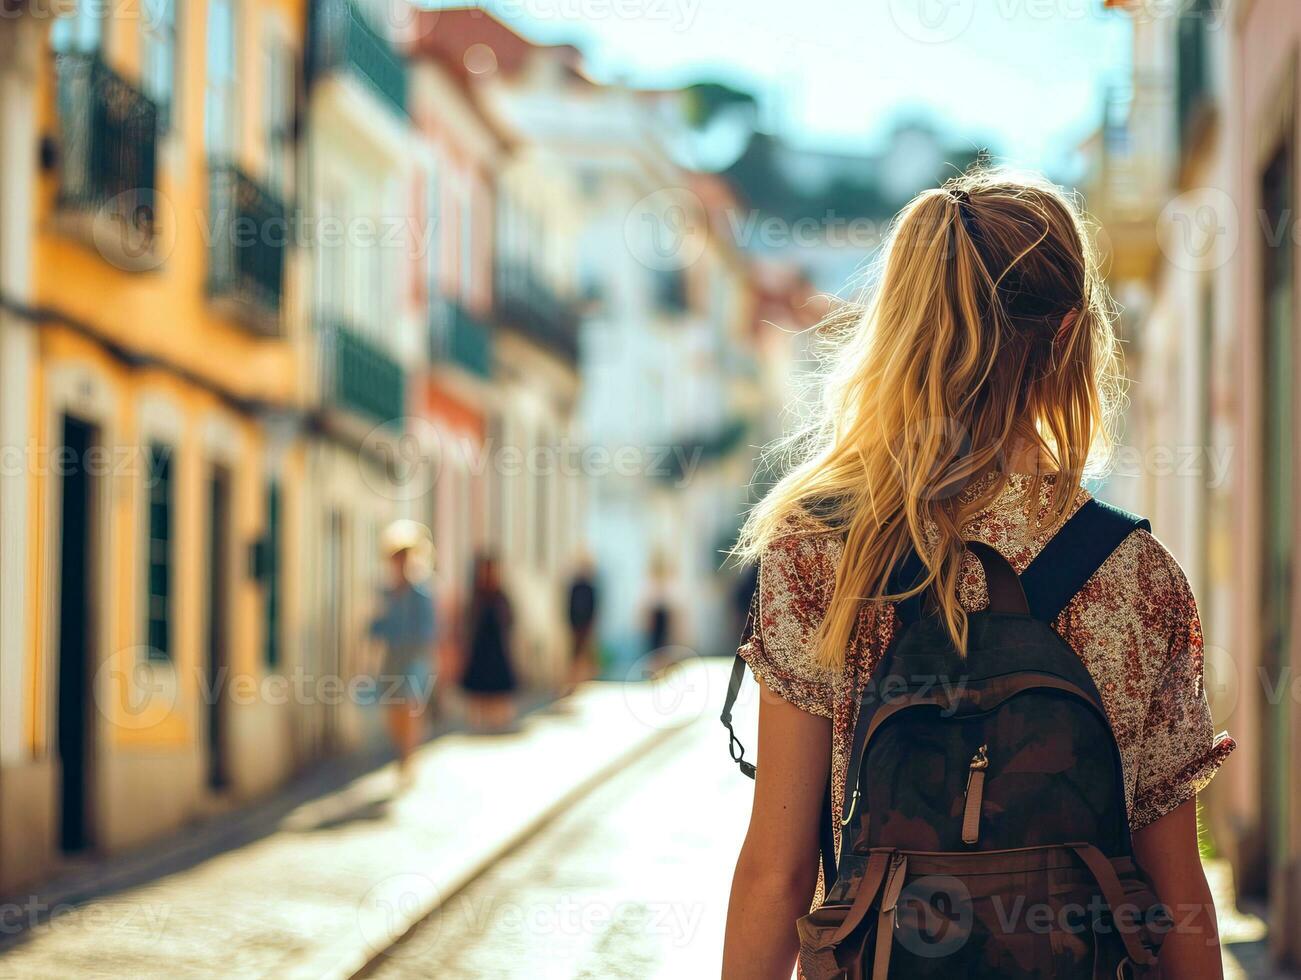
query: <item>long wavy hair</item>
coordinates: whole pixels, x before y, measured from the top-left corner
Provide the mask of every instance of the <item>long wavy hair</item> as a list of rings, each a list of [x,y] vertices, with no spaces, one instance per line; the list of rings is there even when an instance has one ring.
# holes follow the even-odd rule
[[[822,326],[834,339],[822,400],[814,419],[773,449],[787,473],[752,510],[741,533],[737,552],[754,560],[774,541],[787,535],[842,534],[845,544],[817,642],[817,660],[829,668],[841,667],[864,598],[893,601],[930,589],[939,615],[958,649],[965,652],[968,622],[957,597],[965,522],[1004,490],[1013,453],[1037,457],[1044,472],[1056,472],[1047,520],[1063,520],[1083,476],[1106,461],[1113,444],[1113,424],[1121,398],[1119,353],[1113,329],[1114,308],[1099,273],[1097,258],[1080,211],[1059,189],[1041,179],[982,169],[962,175],[916,197],[897,216],[879,256],[875,283],[849,316]],[[913,548],[925,565],[925,575],[909,589],[891,588],[891,570]],[[1037,501],[1043,484],[1037,472],[1030,494]]]

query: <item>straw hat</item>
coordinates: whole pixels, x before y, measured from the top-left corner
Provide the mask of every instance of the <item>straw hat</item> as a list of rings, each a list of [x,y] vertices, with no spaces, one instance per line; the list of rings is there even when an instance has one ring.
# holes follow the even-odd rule
[[[406,552],[408,575],[424,576],[432,572],[434,555],[431,533],[425,525],[411,519],[399,519],[392,522],[385,528],[380,537],[381,551],[386,558],[391,557],[401,552]]]

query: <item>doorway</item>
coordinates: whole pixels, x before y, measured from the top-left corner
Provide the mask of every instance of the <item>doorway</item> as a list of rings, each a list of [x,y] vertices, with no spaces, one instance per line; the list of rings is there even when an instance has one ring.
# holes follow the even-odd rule
[[[209,521],[207,547],[208,564],[206,572],[207,582],[206,689],[206,717],[207,781],[210,788],[217,791],[225,788],[229,780],[227,747],[226,702],[225,696],[229,667],[230,588],[231,476],[226,466],[213,465],[208,484]]]
[[[57,717],[56,737],[60,776],[60,845],[67,854],[85,850],[93,845],[91,821],[94,744],[94,707],[91,699],[96,658],[95,627],[97,608],[94,569],[98,551],[96,510],[97,480],[84,463],[99,440],[95,426],[67,414],[62,419],[61,445],[64,459],[71,462],[59,471],[59,511],[60,523],[58,584]]]
[[[340,678],[346,640],[346,599],[348,583],[348,559],[346,549],[346,532],[344,515],[337,509],[330,509],[326,518],[323,568],[326,580],[325,599],[325,642],[322,646],[322,660],[319,666],[322,677]],[[340,749],[338,705],[323,701],[320,707],[322,726],[322,747],[326,754]]]
[[[1294,469],[1293,438],[1293,326],[1295,302],[1292,237],[1286,234],[1277,242],[1264,241],[1261,283],[1264,375],[1262,389],[1264,485],[1260,503],[1262,512],[1261,677],[1272,686],[1286,680],[1291,662],[1290,639],[1292,626]],[[1260,843],[1264,847],[1245,883],[1256,893],[1264,892],[1287,852],[1287,829],[1290,825],[1287,758],[1290,723],[1288,698],[1263,706],[1258,733],[1264,803]],[[1283,227],[1294,206],[1291,139],[1285,140],[1263,170],[1260,187],[1263,229]]]

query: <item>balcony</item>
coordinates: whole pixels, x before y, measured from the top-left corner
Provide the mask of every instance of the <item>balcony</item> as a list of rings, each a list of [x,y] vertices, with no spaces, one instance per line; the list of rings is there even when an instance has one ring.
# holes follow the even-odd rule
[[[56,61],[60,149],[57,223],[66,231],[90,243],[111,263],[129,271],[149,270],[158,266],[157,157],[158,106],[141,91],[107,66],[99,54],[58,54]]]
[[[391,354],[376,343],[343,323],[333,321],[320,330],[323,400],[327,406],[338,408],[376,424],[398,426],[406,412],[404,369]]]
[[[439,300],[432,304],[430,314],[430,353],[432,361],[451,364],[470,374],[482,378],[489,378],[492,372],[493,348],[491,326],[478,318],[459,303]]]
[[[536,341],[572,363],[577,360],[579,318],[572,304],[558,296],[552,288],[537,277],[532,270],[523,264],[501,263],[497,269],[495,288],[495,302],[498,315],[503,324]]]
[[[270,336],[279,335],[285,254],[288,243],[288,230],[285,204],[275,195],[232,164],[214,164],[210,170],[210,246],[207,292],[214,305],[258,333]]]
[[[654,475],[666,482],[679,485],[690,476],[691,470],[698,466],[712,466],[743,450],[751,452],[745,445],[751,429],[751,423],[743,417],[731,417],[721,421],[712,431],[674,442],[661,467]]]
[[[313,81],[338,71],[350,71],[362,80],[398,113],[405,115],[407,99],[407,65],[392,45],[363,15],[353,0],[323,0],[312,7],[310,71]]]
[[[1168,82],[1162,78],[1137,76],[1132,85],[1109,90],[1105,101],[1096,186],[1091,190],[1090,207],[1108,234],[1114,276],[1118,279],[1149,277],[1160,254],[1157,238],[1158,215],[1171,196],[1176,165],[1176,147],[1174,95]]]

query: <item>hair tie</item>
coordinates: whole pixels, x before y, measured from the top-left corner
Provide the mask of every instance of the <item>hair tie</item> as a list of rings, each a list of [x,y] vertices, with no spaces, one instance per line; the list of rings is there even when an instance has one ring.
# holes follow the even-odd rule
[[[969,192],[964,189],[958,189],[950,192],[958,207],[959,217],[969,237],[975,240],[979,240],[981,236],[977,226],[974,213],[970,210],[971,200]]]

